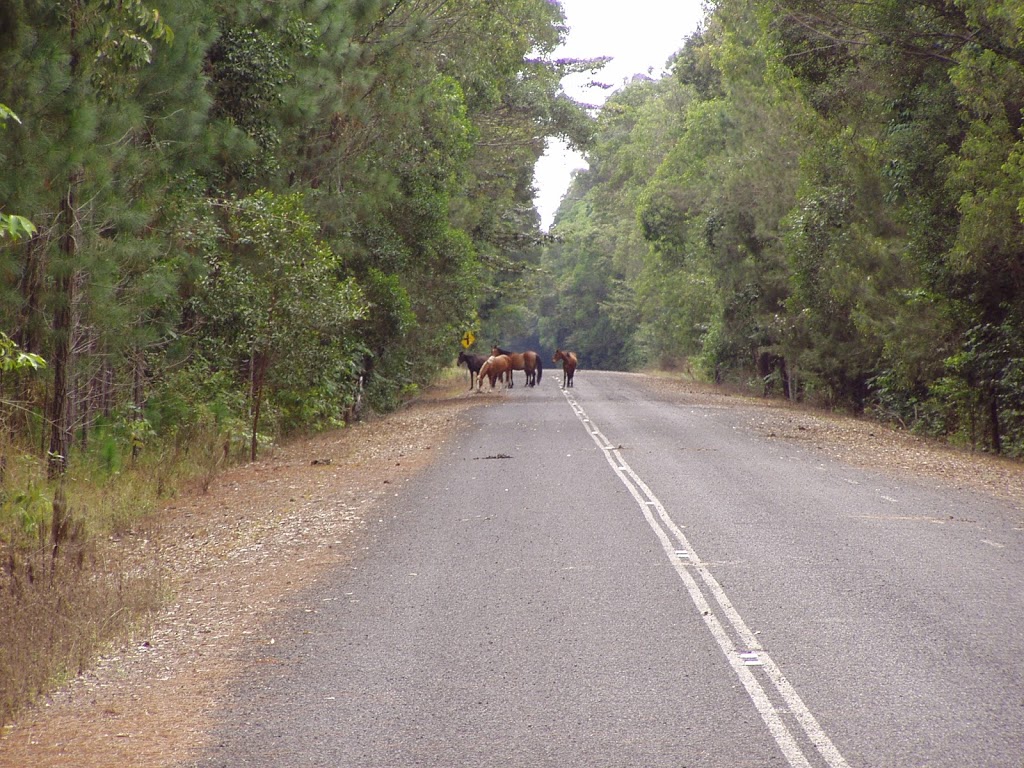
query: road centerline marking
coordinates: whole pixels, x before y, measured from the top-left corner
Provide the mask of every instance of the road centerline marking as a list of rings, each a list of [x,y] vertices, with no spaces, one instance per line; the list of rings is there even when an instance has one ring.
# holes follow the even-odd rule
[[[785,703],[788,712],[797,722],[807,738],[830,768],[851,768],[781,670],[764,650],[721,586],[652,491],[622,457],[618,449],[607,449],[613,443],[607,439],[571,393],[563,388],[562,393],[612,469],[633,497],[651,528],[660,541],[669,561],[686,588],[697,610],[734,672],[740,680],[791,768],[812,768],[808,758],[752,670],[763,671]],[[711,608],[708,598],[691,571],[695,571],[720,608],[729,625],[742,642],[741,648],[736,647],[726,628]],[[688,557],[679,556],[685,551]]]

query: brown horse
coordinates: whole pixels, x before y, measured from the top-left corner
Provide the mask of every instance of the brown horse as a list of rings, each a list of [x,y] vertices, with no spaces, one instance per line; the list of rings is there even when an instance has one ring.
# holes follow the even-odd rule
[[[483,363],[478,376],[478,391],[482,389],[482,385],[485,377],[489,379],[491,389],[494,389],[496,380],[500,380],[504,383],[506,376],[509,381],[511,378],[511,362],[508,356],[504,355],[500,355],[496,356],[492,355]]]
[[[574,352],[568,351],[564,352],[557,348],[553,358],[553,362],[562,362],[563,370],[563,388],[569,387],[573,387],[573,379],[578,361],[577,356]]]
[[[525,371],[527,386],[534,386],[540,383],[543,370],[542,360],[539,354],[533,351],[528,351],[521,353],[512,353],[495,346],[492,350],[492,355],[506,355],[511,359],[512,371],[521,370]],[[511,371],[509,377],[509,387],[513,386]]]

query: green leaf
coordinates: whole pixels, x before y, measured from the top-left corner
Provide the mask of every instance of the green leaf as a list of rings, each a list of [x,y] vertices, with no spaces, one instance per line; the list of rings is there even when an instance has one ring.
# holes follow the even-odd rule
[[[24,217],[16,215],[9,215],[0,213],[0,239],[4,234],[15,240],[34,235],[37,231],[36,227],[31,221]]]

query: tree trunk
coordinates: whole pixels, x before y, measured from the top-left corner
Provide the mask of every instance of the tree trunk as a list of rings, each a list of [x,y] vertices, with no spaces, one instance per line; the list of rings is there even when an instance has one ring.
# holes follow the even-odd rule
[[[37,234],[30,238],[25,246],[25,260],[19,287],[22,301],[20,322],[14,338],[24,351],[35,354],[42,354],[42,301],[45,282],[46,262],[46,245],[41,235]]]
[[[133,397],[134,413],[133,418],[137,421],[143,420],[144,392],[144,356],[141,349],[136,349],[134,357],[134,370]],[[135,438],[132,442],[131,456],[133,465],[136,463],[141,450],[141,445],[139,439]]]
[[[993,448],[996,454],[1002,454],[1001,437],[1001,428],[999,408],[999,396],[994,386],[989,396],[990,426],[991,432],[990,436]]]
[[[78,214],[78,191],[84,177],[84,169],[77,165],[69,172],[66,192],[62,200],[58,218],[59,226],[63,227],[60,246],[64,261],[55,272],[56,306],[53,319],[53,386],[48,411],[50,430],[48,458],[48,476],[52,479],[63,475],[67,468],[71,436],[69,405],[73,350],[73,320],[76,280],[76,264],[81,226]],[[69,24],[70,54],[68,69],[71,88],[68,95],[71,99],[71,110],[75,107],[75,93],[79,76],[78,25],[76,14],[72,11]]]
[[[48,474],[52,479],[61,475],[66,471],[71,437],[70,406],[70,387],[73,356],[73,317],[75,300],[76,278],[75,262],[78,251],[78,241],[81,228],[77,208],[77,192],[82,180],[82,171],[77,169],[70,174],[67,192],[62,201],[61,217],[64,227],[64,233],[61,240],[61,250],[66,262],[58,272],[55,284],[57,298],[53,321],[54,343],[52,366],[53,374],[53,389],[48,410],[50,433],[48,464]]]
[[[269,366],[269,355],[259,352],[254,352],[253,359],[251,392],[252,408],[252,426],[251,439],[250,460],[255,462],[257,457],[258,433],[258,426],[261,412],[262,398],[262,393],[266,372]]]

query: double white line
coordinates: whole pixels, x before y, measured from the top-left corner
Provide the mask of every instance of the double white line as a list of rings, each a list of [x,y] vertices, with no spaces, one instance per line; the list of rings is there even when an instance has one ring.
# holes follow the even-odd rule
[[[807,756],[808,750],[793,734],[753,670],[761,670],[776,690],[786,709],[797,722],[811,745],[830,768],[851,768],[790,683],[765,651],[730,601],[724,590],[695,552],[684,535],[654,494],[589,418],[569,390],[563,389],[563,394],[617,475],[636,501],[712,635],[745,689],[786,759],[793,768],[814,768]],[[704,590],[710,593],[724,618],[725,624],[718,617]],[[703,585],[693,576],[698,574]]]

